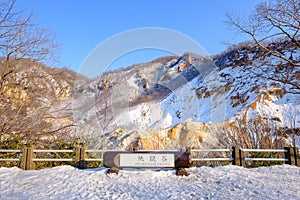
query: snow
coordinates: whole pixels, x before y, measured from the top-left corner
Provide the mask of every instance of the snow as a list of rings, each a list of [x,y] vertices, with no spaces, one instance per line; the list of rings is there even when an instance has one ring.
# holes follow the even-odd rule
[[[186,56],[165,63],[160,61],[142,64],[119,72],[108,73],[102,80],[109,80],[112,84],[110,94],[111,112],[108,112],[108,117],[101,114],[100,106],[104,105],[105,99],[96,105],[98,96],[92,94],[89,98],[85,93],[80,100],[73,100],[72,104],[85,108],[75,113],[75,121],[82,125],[78,133],[84,133],[84,137],[90,137],[98,141],[100,124],[106,124],[105,119],[114,119],[104,131],[108,133],[118,128],[126,130],[130,133],[136,130],[149,130],[156,134],[161,135],[161,131],[187,121],[215,124],[228,121],[237,124],[247,123],[256,119],[263,119],[264,124],[272,126],[272,132],[279,128],[285,127],[290,128],[296,128],[300,126],[300,94],[294,94],[291,86],[272,80],[262,78],[258,74],[277,75],[274,66],[264,65],[260,67],[255,66],[263,60],[254,58],[254,54],[249,51],[241,54],[249,53],[248,57],[256,59],[249,66],[236,66],[229,56],[223,59],[221,65],[228,67],[217,69],[203,58],[192,56],[191,67],[179,72],[178,69],[180,64],[189,60]],[[296,146],[300,147],[300,136],[296,136]],[[279,63],[278,59],[271,57],[265,59],[273,59],[272,63]],[[96,84],[88,86],[93,89]],[[146,82],[149,87],[145,88]],[[206,137],[205,143],[209,142]],[[129,145],[132,141],[127,140]],[[298,51],[293,53],[299,55]],[[228,136],[224,135],[224,139]]]
[[[187,177],[177,177],[174,170],[161,169],[161,170],[148,169],[140,170],[129,169],[121,170],[119,175],[112,174],[106,175],[107,168],[101,168],[81,170],[68,166],[63,166],[40,170],[30,171],[24,171],[18,168],[0,168],[0,199],[33,199],[118,199],[300,199],[300,168],[288,165],[283,165],[268,167],[263,167],[250,169],[229,165],[214,168],[208,167],[190,168],[186,170],[191,174]]]

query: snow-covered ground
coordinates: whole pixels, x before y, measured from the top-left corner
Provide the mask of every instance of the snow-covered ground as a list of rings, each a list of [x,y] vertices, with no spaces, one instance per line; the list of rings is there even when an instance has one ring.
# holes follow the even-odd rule
[[[187,169],[190,174],[188,177],[177,177],[174,170],[121,170],[119,175],[112,174],[106,175],[106,168],[102,168],[81,170],[68,166],[62,166],[49,169],[30,171],[24,171],[18,168],[0,168],[0,200],[19,199],[88,199],[160,199],[263,199],[300,199],[300,168],[287,165],[248,169],[230,165],[216,168],[204,167]]]

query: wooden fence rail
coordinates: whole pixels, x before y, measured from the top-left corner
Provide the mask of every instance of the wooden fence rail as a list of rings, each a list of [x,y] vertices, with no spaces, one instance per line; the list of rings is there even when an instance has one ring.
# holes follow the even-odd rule
[[[297,148],[288,147],[283,149],[240,149],[236,147],[234,147],[227,149],[187,149],[191,154],[191,162],[207,161],[232,162],[231,164],[246,167],[247,162],[259,161],[266,162],[283,162],[287,164],[299,166],[300,168],[300,160],[299,149]],[[88,149],[79,146],[72,150],[52,150],[34,149],[29,147],[25,147],[19,150],[8,150],[0,149],[0,162],[20,162],[20,167],[25,170],[32,170],[36,168],[36,162],[55,162],[59,161],[70,162],[75,162],[75,167],[82,169],[87,168],[87,162],[103,162],[103,154],[108,151],[114,151],[112,150],[96,150]],[[60,158],[37,158],[37,154],[42,153],[50,154],[53,153],[72,153],[75,155],[72,157]],[[280,153],[285,154],[281,157],[276,158],[272,157],[267,158],[265,157],[249,157],[249,153],[254,153],[252,152],[261,153]],[[211,153],[214,152],[227,152],[231,157],[214,157],[200,156],[198,155],[205,152]],[[88,155],[94,153],[97,153],[101,156],[92,158]],[[6,156],[2,154],[7,154],[10,153],[10,158],[4,157]],[[146,150],[144,151],[150,151],[159,152],[160,150]],[[167,152],[169,150],[162,150],[161,151]],[[12,158],[11,155],[17,156]],[[197,154],[197,157],[192,155]],[[143,152],[144,150],[139,150],[139,151]]]

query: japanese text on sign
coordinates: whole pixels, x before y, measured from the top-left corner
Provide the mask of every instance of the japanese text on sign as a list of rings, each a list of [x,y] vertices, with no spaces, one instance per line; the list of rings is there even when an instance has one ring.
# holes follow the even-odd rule
[[[134,153],[132,154],[120,154],[120,167],[175,167],[175,163],[174,154],[150,154]]]

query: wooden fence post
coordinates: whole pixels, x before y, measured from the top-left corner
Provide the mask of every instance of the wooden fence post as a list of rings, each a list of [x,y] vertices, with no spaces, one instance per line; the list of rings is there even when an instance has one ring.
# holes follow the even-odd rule
[[[21,162],[20,165],[21,169],[26,170],[34,170],[35,168],[35,162],[34,164],[33,159],[35,156],[33,150],[33,148],[29,147],[29,148],[27,147],[23,147],[22,152]]]
[[[86,147],[81,147],[80,154],[80,169],[86,169],[87,167],[87,161],[85,161],[86,157],[87,157],[86,154]]]
[[[239,149],[240,159],[240,166],[244,167],[248,167],[246,165],[245,155],[245,152],[241,149]]]
[[[286,159],[288,160],[284,163],[292,165],[296,165],[295,159],[295,155],[294,148],[290,147],[284,147],[284,149],[288,152],[285,152],[285,159]]]
[[[34,170],[35,168],[35,163],[33,162],[33,158],[35,158],[34,151],[33,153],[33,149],[34,148],[30,147],[28,148],[27,149],[27,153],[26,166],[26,170]]]
[[[232,147],[232,157],[233,159],[232,164],[234,165],[241,166],[240,157],[239,149],[236,147]]]
[[[295,165],[299,167],[300,167],[300,159],[299,152],[299,148],[295,147],[294,148]]]
[[[24,146],[22,149],[22,154],[20,166],[21,169],[26,170],[26,166],[27,152],[27,147]]]
[[[77,168],[81,168],[79,167],[80,161],[80,146],[76,146],[75,149],[75,167]]]
[[[76,152],[75,157],[75,167],[79,168],[80,169],[86,169],[87,167],[87,162],[85,161],[86,157],[86,147],[77,146],[75,149]]]

